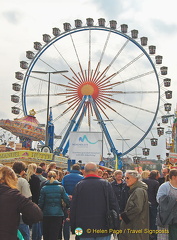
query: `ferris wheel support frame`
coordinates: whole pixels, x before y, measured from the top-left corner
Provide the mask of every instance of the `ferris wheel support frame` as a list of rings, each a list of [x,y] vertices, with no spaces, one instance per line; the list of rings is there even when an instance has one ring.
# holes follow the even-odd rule
[[[76,121],[77,116],[78,116],[80,111],[82,108],[82,107],[84,104],[87,96],[83,96],[82,100],[73,118],[71,119],[70,124],[60,144],[58,148],[56,149],[60,151],[58,152],[62,152],[64,144],[65,144],[70,133]]]
[[[83,107],[83,110],[79,118],[79,119],[76,124],[73,130],[73,132],[79,131],[78,130],[79,128],[85,113],[86,113],[87,108],[86,105]],[[68,151],[69,145],[69,140],[68,140],[63,150],[62,154],[65,156]]]
[[[95,103],[94,98],[93,100],[92,96],[88,96],[89,100],[90,101],[92,105],[94,110],[97,117],[98,122],[101,126],[102,130],[103,131],[108,142],[110,147],[110,151],[113,153],[115,162],[116,170],[117,168],[121,169],[122,167],[122,162],[120,158],[121,153],[118,153],[118,150],[116,149],[111,137],[108,131],[105,123],[98,109],[96,104]]]

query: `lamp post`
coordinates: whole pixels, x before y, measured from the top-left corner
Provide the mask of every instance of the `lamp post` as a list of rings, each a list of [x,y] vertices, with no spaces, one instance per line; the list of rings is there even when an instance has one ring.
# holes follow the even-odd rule
[[[102,134],[102,141],[101,139],[102,143],[102,159],[100,160],[103,160],[103,138],[104,134],[103,136],[104,130],[105,129],[101,128]],[[114,120],[108,119],[104,120],[102,120],[104,123],[110,121],[110,122]],[[93,120],[98,122],[98,124],[100,124],[101,127],[100,121],[101,123],[101,121],[97,119],[93,119]]]
[[[124,150],[124,142],[129,140],[131,139],[127,139],[122,138],[118,139],[115,140],[119,140],[122,141],[122,154]]]
[[[48,80],[48,84],[47,99],[47,113],[46,126],[45,141],[45,146],[48,146],[48,130],[49,114],[50,98],[50,84],[51,74],[59,74],[69,72],[66,70],[62,70],[64,71],[56,71],[52,72],[48,71],[32,71],[32,73],[43,74],[48,74],[49,76]]]

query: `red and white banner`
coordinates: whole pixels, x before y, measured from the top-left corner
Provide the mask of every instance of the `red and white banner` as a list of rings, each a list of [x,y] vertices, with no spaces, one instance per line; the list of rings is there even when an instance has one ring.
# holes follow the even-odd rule
[[[177,162],[177,153],[169,153],[169,162],[173,164]]]

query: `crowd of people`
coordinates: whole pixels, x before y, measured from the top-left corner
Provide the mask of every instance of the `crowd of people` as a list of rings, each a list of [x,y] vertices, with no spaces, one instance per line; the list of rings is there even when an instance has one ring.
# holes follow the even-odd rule
[[[101,170],[96,164],[91,162],[84,165],[84,169],[78,164],[74,164],[70,172],[58,169],[55,162],[51,162],[48,166],[45,162],[38,164],[32,163],[27,166],[21,161],[15,161],[11,167],[0,164],[0,239],[13,240],[21,239],[26,240],[70,240],[70,234],[75,234],[77,240],[110,240],[111,236],[119,240],[177,240],[177,169],[162,168],[162,173],[156,170],[139,172],[135,170],[127,170],[124,174],[121,170],[109,171]],[[116,229],[110,228],[110,212],[114,212],[114,221],[116,221]]]

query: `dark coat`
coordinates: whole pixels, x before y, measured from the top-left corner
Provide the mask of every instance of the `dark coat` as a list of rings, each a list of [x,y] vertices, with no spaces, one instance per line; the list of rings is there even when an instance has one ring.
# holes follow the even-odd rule
[[[38,203],[38,202],[40,194],[40,180],[37,175],[33,174],[30,179],[29,181],[31,193],[32,193],[32,201],[36,203],[37,205]]]
[[[63,179],[62,180],[62,185],[63,185],[65,189],[67,194],[70,195],[72,195],[74,190],[75,185],[84,178],[81,174],[80,171],[76,170],[71,170],[70,174],[65,175]]]
[[[62,199],[66,204],[68,208],[69,206],[69,199],[67,195],[63,186],[59,185],[60,183],[57,181],[52,182],[54,183],[50,183],[48,180],[45,185],[41,190],[39,201],[39,207],[42,209],[44,217],[45,216],[64,216],[64,214],[62,208]]]
[[[130,187],[130,196],[128,200],[126,205],[125,210],[121,215],[122,219],[121,224],[121,229],[123,233],[119,236],[121,240],[149,240],[149,233],[148,235],[147,231],[149,228],[149,207],[147,191],[147,185],[141,181],[137,181],[135,184]]]
[[[155,205],[157,206],[158,204],[156,200],[156,197],[159,186],[159,182],[156,179],[150,178],[146,179],[143,179],[143,183],[144,181],[148,186],[148,191],[147,189],[148,195],[148,199],[151,204],[151,205]]]
[[[0,184],[0,239],[3,240],[17,240],[17,231],[19,224],[20,217],[20,213],[22,213],[22,215],[24,223],[30,225],[37,222],[42,220],[42,212],[38,206],[30,200],[22,195],[20,193],[17,189],[12,189],[6,185],[4,184]]]
[[[82,228],[83,232],[82,237],[86,238],[95,237],[101,237],[106,236],[111,234],[108,229],[106,220],[107,210],[105,188],[106,186],[108,192],[110,209],[114,209],[119,215],[119,209],[114,192],[112,188],[111,184],[100,178],[95,175],[93,176],[86,177],[82,180],[76,185],[75,189],[71,203],[71,212],[70,216],[71,220],[71,225],[72,233],[78,227]],[[90,229],[90,232],[87,232],[87,229]],[[100,232],[101,229],[104,232]]]
[[[124,211],[129,195],[129,188],[125,182],[123,180],[122,183],[118,184],[115,179],[112,183],[111,181],[111,184],[115,193],[117,200],[119,205],[120,213]]]

